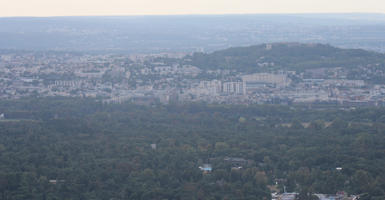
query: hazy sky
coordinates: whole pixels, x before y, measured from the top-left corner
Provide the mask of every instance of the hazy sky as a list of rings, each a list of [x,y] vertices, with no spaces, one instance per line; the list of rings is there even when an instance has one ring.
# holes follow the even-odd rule
[[[168,14],[172,15],[177,14],[215,14],[238,13],[308,13],[314,12],[318,13],[333,12],[368,12],[385,13],[385,0],[0,0],[0,16],[68,16],[99,15],[163,15]]]

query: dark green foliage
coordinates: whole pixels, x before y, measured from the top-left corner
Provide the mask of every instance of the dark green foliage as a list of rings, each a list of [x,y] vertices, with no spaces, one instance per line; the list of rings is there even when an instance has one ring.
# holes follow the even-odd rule
[[[272,43],[272,49],[268,50],[265,44],[261,45],[245,47],[238,47],[214,52],[209,54],[199,53],[195,53],[191,58],[191,64],[199,67],[203,69],[210,69],[214,70],[219,69],[224,69],[235,70],[248,73],[275,70],[287,70],[302,71],[307,69],[343,67],[352,69],[369,64],[375,64],[380,63],[384,64],[385,55],[380,53],[371,52],[357,49],[342,49],[330,46],[331,45],[315,44],[283,43]],[[270,65],[257,65],[266,63]]]
[[[265,106],[239,106],[205,105],[198,104],[145,107],[128,104],[114,105],[104,105],[89,99],[48,99],[5,101],[0,102],[0,110],[6,114],[19,112],[13,119],[8,118],[0,122],[0,199],[260,199],[270,199],[270,192],[267,186],[272,184],[278,179],[280,189],[285,185],[287,190],[300,192],[298,199],[313,199],[312,193],[323,193],[332,194],[342,190],[355,194],[362,194],[367,199],[381,199],[384,195],[385,131],[381,116],[385,113],[384,108],[369,108],[346,111],[329,108],[314,110],[299,107]],[[242,169],[234,169],[234,164],[224,161],[224,157],[238,157],[247,160]],[[198,167],[205,163],[211,163],[214,170],[209,174],[202,174]],[[281,125],[289,123],[294,124],[289,128]],[[155,151],[149,144],[157,144]],[[56,184],[50,183],[49,180],[57,180]],[[305,121],[310,126],[302,126]]]

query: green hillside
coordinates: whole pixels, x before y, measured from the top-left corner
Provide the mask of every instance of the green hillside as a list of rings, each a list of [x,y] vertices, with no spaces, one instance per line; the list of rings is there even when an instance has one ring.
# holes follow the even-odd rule
[[[209,54],[201,53],[195,53],[190,58],[190,64],[194,65],[202,69],[225,69],[236,70],[242,72],[254,72],[275,70],[280,69],[301,71],[305,69],[342,67],[355,68],[361,66],[366,66],[369,64],[385,64],[385,54],[367,51],[359,49],[343,49],[323,44],[311,44],[289,43],[273,43],[269,49],[269,44],[264,44],[255,46],[230,48],[225,50],[217,51]]]

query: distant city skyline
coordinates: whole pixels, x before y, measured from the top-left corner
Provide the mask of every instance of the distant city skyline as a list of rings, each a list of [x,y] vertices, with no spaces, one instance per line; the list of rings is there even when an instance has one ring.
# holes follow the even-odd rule
[[[360,0],[273,0],[269,1],[261,0],[174,0],[110,0],[108,1],[100,0],[9,0],[0,0],[0,17],[29,16],[98,16],[121,15],[175,15],[198,14],[247,14],[270,13],[385,13],[385,1],[381,0],[368,0],[364,1]]]

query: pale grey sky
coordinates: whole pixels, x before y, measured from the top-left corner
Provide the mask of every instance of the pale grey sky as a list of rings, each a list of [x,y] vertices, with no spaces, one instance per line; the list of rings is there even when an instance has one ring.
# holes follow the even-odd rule
[[[334,13],[341,12],[348,13],[355,12],[378,13],[385,13],[385,0],[0,0],[0,16],[73,16],[96,15],[164,15],[187,14],[213,14],[244,13]]]

